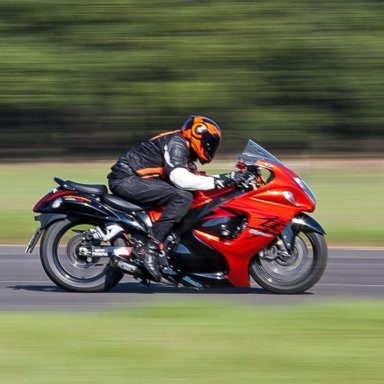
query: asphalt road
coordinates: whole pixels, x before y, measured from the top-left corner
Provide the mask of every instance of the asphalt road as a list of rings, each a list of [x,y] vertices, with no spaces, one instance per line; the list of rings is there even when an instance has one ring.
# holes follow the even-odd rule
[[[110,308],[128,308],[156,301],[173,300],[210,300],[243,302],[252,305],[287,305],[328,301],[349,301],[384,300],[384,250],[363,250],[331,249],[329,253],[329,260],[327,269],[323,277],[318,284],[306,293],[298,295],[278,295],[266,292],[256,285],[249,289],[210,289],[200,292],[188,289],[181,289],[154,283],[149,287],[138,284],[135,280],[125,277],[115,289],[106,293],[74,293],[66,292],[56,287],[45,274],[40,263],[37,249],[30,255],[25,255],[23,246],[0,246],[0,310],[32,311],[49,310],[57,311],[96,310],[104,310]]]

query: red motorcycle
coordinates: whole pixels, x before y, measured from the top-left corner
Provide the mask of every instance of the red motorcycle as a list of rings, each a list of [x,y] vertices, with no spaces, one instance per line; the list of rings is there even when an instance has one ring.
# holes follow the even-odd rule
[[[312,287],[322,277],[327,261],[327,247],[322,227],[304,212],[313,212],[317,201],[310,189],[300,177],[258,144],[250,140],[239,158],[238,168],[248,176],[241,185],[220,190],[197,192],[189,212],[183,221],[165,240],[160,262],[162,267],[170,267],[177,273],[163,274],[162,283],[198,288],[228,286],[242,288],[250,286],[250,277],[259,285],[269,291],[277,293],[301,293]],[[54,178],[59,186],[38,201],[33,211],[41,214],[35,218],[40,223],[25,252],[32,252],[41,236],[40,257],[45,271],[52,281],[63,289],[81,292],[107,291],[119,283],[124,274],[128,274],[148,285],[151,279],[143,264],[144,245],[148,238],[152,224],[161,215],[161,208],[146,212],[142,208],[107,192],[106,186],[83,184]]]

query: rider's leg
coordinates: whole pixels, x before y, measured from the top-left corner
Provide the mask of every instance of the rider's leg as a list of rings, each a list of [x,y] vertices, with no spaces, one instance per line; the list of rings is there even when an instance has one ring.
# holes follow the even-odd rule
[[[159,220],[155,222],[152,228],[152,237],[147,243],[146,248],[145,265],[156,281],[160,280],[161,276],[159,270],[159,256],[161,249],[161,244],[174,225],[182,220],[188,211],[192,201],[193,197],[191,192],[179,189],[174,187],[168,183],[158,179],[143,178],[133,175],[118,181],[119,182],[110,181],[110,188],[113,193],[146,209],[153,208],[157,206],[163,206],[164,210]]]

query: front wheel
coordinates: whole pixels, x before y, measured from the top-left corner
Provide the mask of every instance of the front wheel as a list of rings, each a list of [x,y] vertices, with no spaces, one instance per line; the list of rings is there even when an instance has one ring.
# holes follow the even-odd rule
[[[250,266],[249,271],[254,281],[264,288],[274,293],[287,294],[295,294],[304,292],[317,283],[323,274],[327,263],[327,245],[324,236],[317,233],[310,232],[308,233],[300,232],[295,239],[294,245],[288,256],[283,257],[279,255],[277,247],[273,245],[262,251],[252,262]]]
[[[47,228],[41,241],[40,252],[40,257],[44,270],[52,281],[60,287],[66,290],[78,292],[94,292],[107,291],[116,285],[124,275],[117,270],[111,267],[109,258],[87,258],[79,254],[79,248],[82,242],[83,237],[82,232],[95,227],[92,225],[64,220],[56,222]],[[116,239],[112,245],[117,246],[121,246],[122,239]]]

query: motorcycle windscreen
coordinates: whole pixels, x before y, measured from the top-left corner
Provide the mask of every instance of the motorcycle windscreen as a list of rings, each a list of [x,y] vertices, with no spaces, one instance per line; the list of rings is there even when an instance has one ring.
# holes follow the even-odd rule
[[[249,139],[243,151],[238,158],[241,162],[243,162],[247,165],[253,165],[257,161],[261,160],[272,161],[284,165],[284,164],[269,152],[265,149],[253,141]]]

